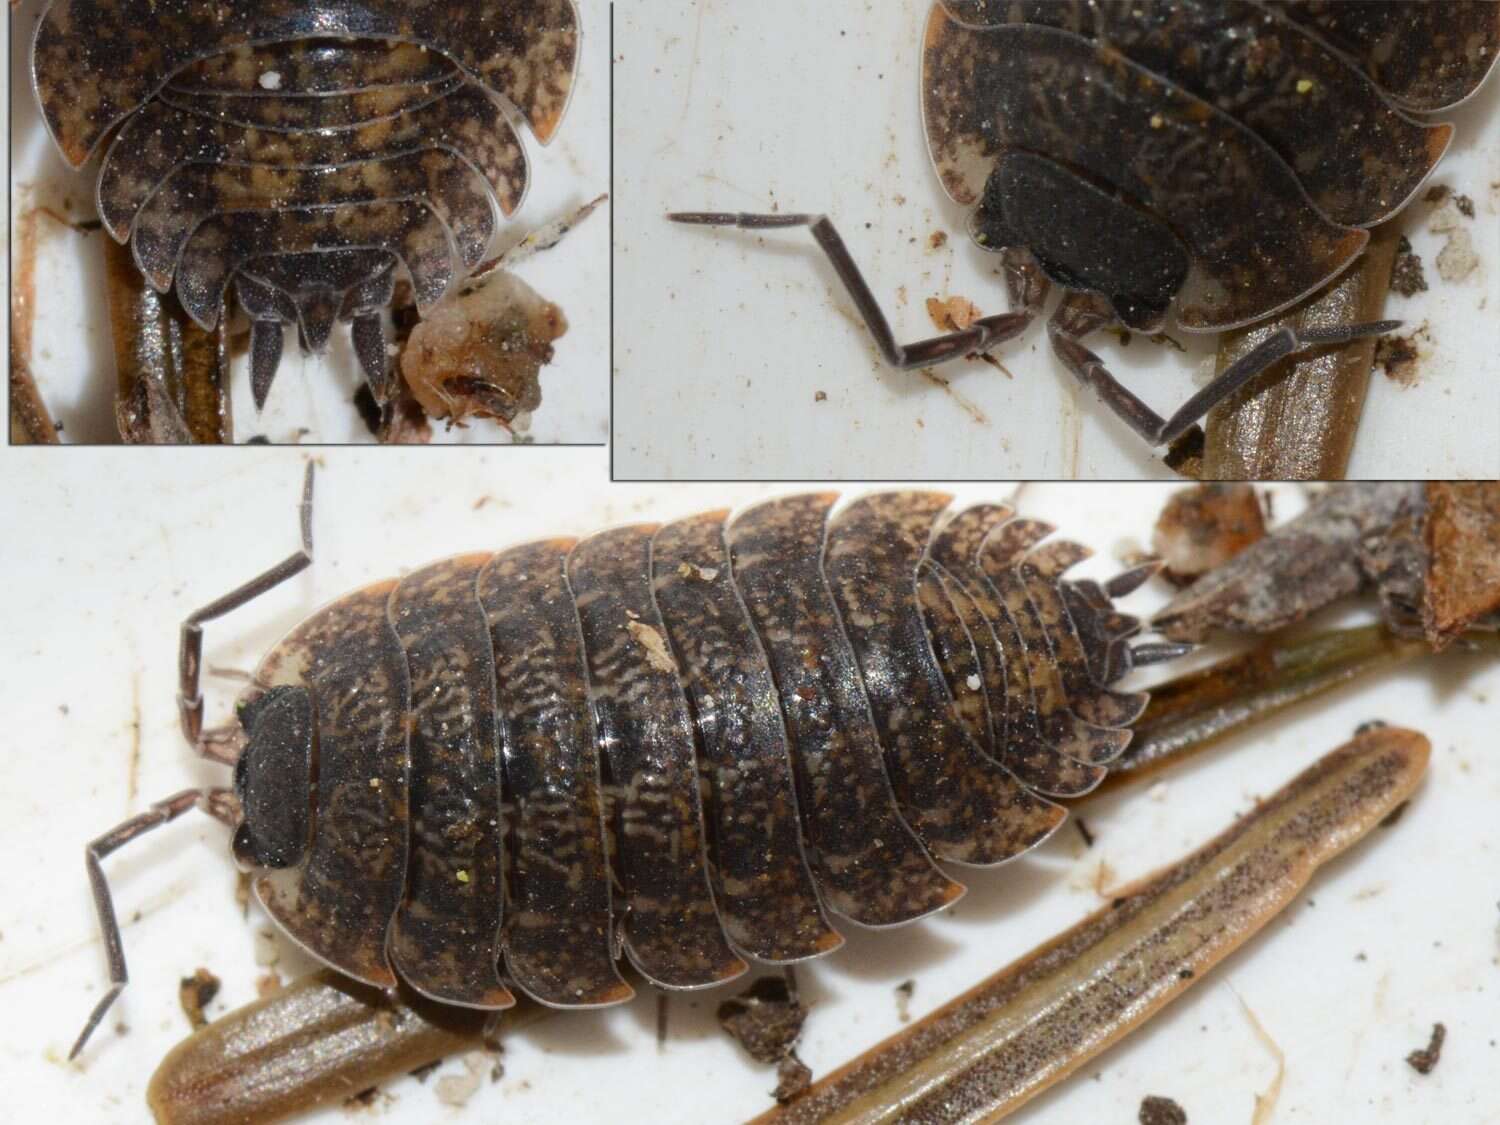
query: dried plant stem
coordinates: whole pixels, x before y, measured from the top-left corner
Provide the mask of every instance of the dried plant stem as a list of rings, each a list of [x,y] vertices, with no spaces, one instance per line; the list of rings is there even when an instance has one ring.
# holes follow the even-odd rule
[[[279,1121],[321,1105],[342,1101],[375,1085],[480,1044],[486,1013],[421,1002],[391,1004],[377,991],[327,970],[302,978],[270,996],[236,1010],[194,1033],[170,1052],[153,1075],[146,1101],[161,1125],[239,1125]],[[523,1026],[549,1011],[537,1005],[519,1006],[506,1014],[507,1026]]]
[[[1198,475],[1204,480],[1344,479],[1371,377],[1376,340],[1368,339],[1280,363],[1209,414],[1203,461]],[[1338,282],[1274,321],[1225,335],[1219,349],[1218,370],[1224,370],[1285,322],[1301,328],[1333,327],[1380,320],[1386,300],[1399,233],[1394,222],[1376,229],[1364,254]]]
[[[1321,864],[1354,843],[1415,790],[1431,750],[1423,735],[1392,727],[1368,732],[1316,763],[1205,847],[1120,894],[1111,905],[816,1084],[789,1105],[756,1119],[757,1125],[899,1122],[904,1124],[997,1121],[1098,1054],[1179,995],[1286,906]]]

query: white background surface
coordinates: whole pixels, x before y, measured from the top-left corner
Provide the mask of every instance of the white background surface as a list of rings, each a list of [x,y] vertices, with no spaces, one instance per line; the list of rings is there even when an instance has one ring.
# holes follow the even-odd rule
[[[929,5],[924,1],[816,4],[792,1],[654,0],[617,9],[616,474],[623,479],[1125,477],[1170,475],[1132,432],[1075,390],[1076,382],[1053,358],[1040,324],[994,352],[1014,379],[981,362],[961,361],[940,368],[952,395],[919,375],[886,369],[832,270],[805,230],[759,233],[672,226],[661,219],[667,210],[822,211],[832,215],[903,342],[934,335],[925,298],[963,295],[989,314],[1005,310],[1005,293],[990,256],[969,243],[965,211],[948,201],[930,168],[918,108],[920,37]],[[1430,325],[1433,343],[1411,390],[1376,375],[1350,469],[1351,477],[1500,476],[1500,332],[1500,80],[1493,80],[1457,114],[1459,139],[1434,178],[1475,199],[1474,240],[1483,265],[1463,283],[1442,283],[1432,267],[1443,240],[1425,232],[1428,206],[1418,203],[1405,220],[1433,287],[1414,300],[1391,299],[1388,315]],[[1102,335],[1096,347],[1124,382],[1164,416],[1193,394],[1196,360],[1137,338],[1127,350]],[[933,251],[928,238],[941,229],[947,246]]]
[[[1152,792],[1141,787],[1090,802],[1084,812],[1098,842],[1086,852],[1071,825],[1038,851],[999,871],[963,873],[972,890],[948,916],[895,933],[851,933],[847,949],[800,974],[813,1005],[801,1054],[819,1075],[899,1027],[894,988],[913,979],[912,1014],[918,1017],[1101,905],[1092,885],[1105,862],[1107,885],[1139,876],[1195,847],[1370,718],[1419,727],[1435,743],[1430,777],[1404,817],[1325,871],[1284,916],[1141,1032],[1013,1119],[1018,1122],[1133,1122],[1143,1094],[1175,1096],[1195,1125],[1247,1124],[1276,1067],[1239,1006],[1242,997],[1286,1053],[1286,1084],[1272,1122],[1477,1123],[1500,1120],[1494,1077],[1500,1064],[1500,864],[1497,859],[1500,759],[1495,736],[1500,667],[1454,656],[1342,691],[1237,739]],[[225,772],[194,760],[178,735],[174,702],[177,625],[186,614],[292,550],[301,460],[278,451],[0,451],[0,562],[1,712],[12,735],[0,760],[0,1070],[9,1121],[141,1122],[148,1074],[188,1028],[177,1002],[177,979],[205,965],[225,980],[215,1016],[254,997],[256,912],[240,917],[225,828],[191,815],[108,861],[134,981],[77,1067],[62,1058],[107,978],[81,861],[84,842],[156,799],[193,783],[223,783]],[[630,519],[662,519],[767,495],[764,486],[605,486],[602,451],[326,451],[318,486],[315,565],[286,586],[207,628],[206,665],[246,669],[305,612],[359,584],[465,550],[502,548],[542,534],[576,534]],[[768,1107],[774,1075],[745,1058],[717,1029],[712,1011],[732,987],[672,1001],[668,1042],[657,1050],[653,996],[611,1012],[562,1015],[507,1040],[504,1079],[482,1087],[463,1111],[439,1105],[432,1085],[403,1080],[369,1113],[326,1112],[318,1121],[734,1123]],[[1157,486],[1030,486],[1021,505],[1099,551],[1084,567],[1101,577],[1117,570],[1116,549],[1143,542],[1167,491]],[[1402,1060],[1440,1019],[1450,1031],[1440,1067],[1420,1079]],[[225,720],[237,683],[207,679],[208,721]],[[1149,612],[1164,596],[1153,584],[1126,604]],[[962,489],[964,499],[1005,496],[1006,486]],[[1296,510],[1295,494],[1281,492],[1278,513]]]
[[[113,413],[114,374],[103,273],[103,231],[82,235],[44,218],[38,219],[37,305],[33,362],[44,398],[68,441],[118,442]],[[533,288],[563,309],[570,326],[541,377],[543,404],[533,417],[530,435],[537,442],[603,443],[608,437],[609,274],[609,211],[606,205],[570,234],[555,250],[528,260],[517,271]],[[570,109],[551,145],[544,148],[522,129],[532,173],[529,194],[514,220],[500,222],[492,253],[508,248],[535,227],[565,214],[609,189],[609,13],[607,0],[577,0],[581,12],[583,56]],[[249,389],[248,360],[238,359],[232,386],[236,440],[264,434],[276,441],[366,442],[371,436],[350,403],[362,381],[345,326],[336,326],[327,355],[310,357],[297,349],[296,333],[288,333],[283,360],[264,413],[258,420]],[[77,173],[68,168],[48,139],[30,88],[29,52],[43,0],[24,0],[11,14],[10,70],[12,187],[12,225],[20,211],[42,202],[77,220],[97,218],[93,195],[99,164],[97,156]],[[435,441],[505,442],[510,439],[497,423],[476,420],[465,430],[434,424]]]

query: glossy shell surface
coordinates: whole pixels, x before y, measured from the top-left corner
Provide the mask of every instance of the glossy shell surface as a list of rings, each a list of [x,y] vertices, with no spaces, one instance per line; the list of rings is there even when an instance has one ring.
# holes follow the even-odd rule
[[[292,686],[309,692],[315,733],[310,844],[295,865],[256,873],[253,888],[271,915],[303,948],[352,977],[387,986],[400,977],[431,997],[476,1007],[508,1007],[507,982],[556,1007],[595,1007],[630,998],[614,962],[621,949],[650,982],[673,988],[701,988],[744,974],[751,959],[780,964],[820,956],[844,944],[843,918],[869,927],[909,923],[957,901],[965,888],[933,860],[989,867],[1027,852],[1057,828],[1066,813],[1053,799],[1089,792],[1124,746],[1147,697],[1109,688],[1130,665],[1126,641],[1140,629],[1096,583],[1062,577],[1090,552],[1000,504],[949,512],[948,494],[899,491],[858,498],[835,511],[831,492],[756,504],[731,520],[726,511],[449,559],[342,597],[301,623],[263,659],[245,701]]]

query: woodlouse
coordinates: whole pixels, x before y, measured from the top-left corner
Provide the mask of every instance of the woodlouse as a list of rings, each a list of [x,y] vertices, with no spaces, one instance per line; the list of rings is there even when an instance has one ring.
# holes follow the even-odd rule
[[[1180,439],[1215,404],[1280,359],[1302,350],[1386,331],[1392,321],[1307,331],[1280,329],[1165,420],[1122,386],[1079,341],[1102,326],[1159,329],[1170,311],[1185,332],[1217,332],[1263,321],[1322,287],[1359,257],[1371,226],[1397,212],[1431,171],[1452,138],[1449,126],[1421,124],[1404,111],[1451,107],[1477,89],[1500,51],[1500,17],[1489,3],[1251,3],[1240,0],[1090,4],[1042,0],[945,0],[931,9],[925,42],[924,117],[931,154],[948,195],[974,209],[969,229],[984,249],[1001,254],[1013,309],[933,340],[901,345],[829,218],[812,214],[678,213],[677,221],[753,228],[809,226],[889,364],[919,368],[982,350],[1017,335],[1040,313],[1052,283],[1068,291],[1048,329],[1058,359],[1152,444]]]
[[[45,123],[66,161],[78,168],[114,129],[99,175],[98,202],[105,229],[131,247],[135,262],[156,290],[175,288],[185,311],[205,329],[218,324],[229,285],[252,322],[252,390],[262,406],[279,365],[284,324],[296,324],[303,347],[321,352],[336,321],[349,321],[358,362],[378,399],[387,396],[390,372],[380,315],[391,299],[399,267],[409,274],[418,309],[428,309],[482,259],[495,227],[494,206],[510,216],[525,196],[529,172],[516,116],[545,144],[552,138],[568,105],[578,56],[578,22],[573,0],[532,0],[506,5],[454,2],[412,6],[388,0],[252,3],[243,0],[52,0],[37,30],[32,72]]]
[[[267,911],[298,944],[353,978],[389,988],[399,979],[444,1002],[498,1009],[512,1004],[511,983],[551,1006],[588,1007],[620,1002],[632,993],[614,967],[622,950],[649,981],[676,989],[708,986],[744,973],[747,958],[791,963],[842,945],[830,912],[875,927],[909,922],[949,904],[964,892],[931,858],[994,865],[1029,850],[1056,829],[1065,811],[1044,796],[1077,796],[1099,783],[1147,698],[1108,687],[1135,665],[1176,657],[1184,646],[1131,642],[1141,624],[1112,605],[1156,570],[1144,563],[1103,584],[1062,576],[1089,553],[1002,505],[978,505],[939,523],[952,498],[933,492],[883,493],[853,501],[830,519],[834,493],[760,503],[727,522],[727,512],[454,558],[351,593],[299,624],[263,659],[228,728],[204,731],[198,680],[203,625],[303,570],[310,560],[311,471],[303,501],[303,551],[187,619],[182,631],[180,712],[184,733],[202,754],[235,767],[234,786],[184,790],[94,841],[87,857],[114,981],[74,1048],[79,1049],[126,981],[124,958],[100,859],[140,834],[198,806],[235,826],[234,849]]]

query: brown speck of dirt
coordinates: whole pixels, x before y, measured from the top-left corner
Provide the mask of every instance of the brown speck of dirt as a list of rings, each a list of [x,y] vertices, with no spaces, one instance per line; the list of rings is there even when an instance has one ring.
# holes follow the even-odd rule
[[[821,390],[815,392],[814,401],[817,403],[827,402],[828,396],[826,392]]]
[[[927,310],[932,321],[939,331],[946,332],[961,331],[971,326],[983,314],[974,304],[964,297],[954,296],[946,299],[928,298],[926,302]]]
[[[1402,236],[1398,243],[1390,287],[1397,294],[1404,297],[1410,297],[1419,292],[1425,292],[1429,288],[1422,259],[1415,253],[1408,238]]]
[[[789,1055],[801,1032],[808,1012],[783,976],[765,976],[756,980],[747,990],[719,1005],[716,1015],[721,1027],[758,1062],[775,1063]]]
[[[1374,364],[1385,371],[1386,376],[1400,386],[1409,388],[1417,384],[1419,377],[1419,360],[1423,357],[1418,342],[1430,339],[1426,323],[1407,336],[1386,335],[1380,338],[1377,343]]]
[[[901,1023],[907,1023],[910,1019],[910,1002],[915,990],[915,980],[909,979],[896,986],[895,991],[898,1017]]]
[[[939,250],[948,244],[948,236],[946,232],[941,230],[936,230],[931,235],[929,239],[929,247],[933,250]]]
[[[1167,1097],[1153,1095],[1144,1098],[1139,1109],[1138,1118],[1140,1125],[1186,1125],[1188,1119],[1186,1113],[1176,1101]]]
[[[221,980],[205,968],[199,967],[191,977],[182,978],[179,985],[179,998],[181,1006],[193,1029],[197,1030],[206,1026],[209,1022],[203,1010],[217,995],[221,987]]]
[[[1078,832],[1086,848],[1092,848],[1095,841],[1095,837],[1092,831],[1088,827],[1083,818],[1075,815],[1073,821]]]
[[[1446,1029],[1443,1023],[1439,1022],[1434,1024],[1427,1047],[1412,1051],[1406,1057],[1406,1061],[1418,1074],[1427,1075],[1434,1070],[1440,1060],[1446,1036]]]
[[[376,1087],[371,1087],[353,1095],[345,1100],[344,1107],[351,1111],[366,1110],[373,1109],[381,1100],[380,1090]]]
[[[1175,493],[1168,501],[1158,519],[1153,535],[1153,552],[1165,560],[1164,577],[1178,586],[1186,586],[1203,574],[1223,564],[1265,536],[1263,511],[1254,488],[1247,484],[1211,484],[1188,488]]]
[[[811,1070],[791,1051],[778,1063],[778,1084],[772,1094],[779,1104],[787,1104],[811,1085]]]
[[[400,368],[414,397],[429,417],[447,418],[455,424],[470,416],[493,418],[508,426],[520,416],[535,411],[541,404],[540,370],[553,359],[552,343],[565,334],[568,325],[560,308],[542,298],[512,274],[497,270],[450,300],[442,303],[412,330],[400,359]]]

